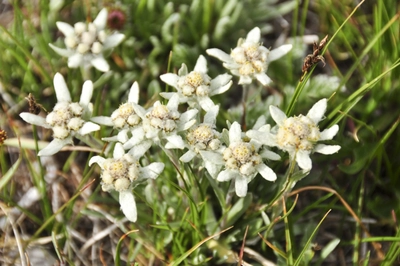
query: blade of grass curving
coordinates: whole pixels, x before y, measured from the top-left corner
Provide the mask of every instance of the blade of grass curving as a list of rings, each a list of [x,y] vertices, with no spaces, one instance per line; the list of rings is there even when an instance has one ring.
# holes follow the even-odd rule
[[[285,227],[285,231],[286,249],[286,254],[287,256],[286,261],[288,266],[292,266],[294,262],[293,259],[293,249],[291,236],[290,231],[290,227],[289,223],[288,214],[286,210],[286,203],[284,197],[282,197],[282,202],[284,218],[283,217]]]
[[[400,15],[396,14],[384,27],[381,31],[377,33],[374,37],[368,44],[361,53],[360,55],[353,64],[347,72],[346,74],[338,86],[338,90],[345,84],[346,84],[349,79],[357,68],[361,63],[361,62],[364,58],[370,51],[382,36],[392,25],[394,23],[397,21]]]
[[[345,100],[341,103],[332,111],[327,115],[327,119],[331,121],[328,126],[329,127],[330,127],[338,123],[343,117],[347,115],[348,111],[360,101],[365,94],[366,93],[375,85],[387,74],[400,65],[400,59],[398,59],[390,68],[369,82],[365,84],[356,91]],[[345,104],[349,104],[351,106],[346,107],[345,111],[340,111],[343,107]],[[335,119],[332,118],[338,113],[339,113]]]
[[[316,265],[317,266],[321,265],[324,260],[330,255],[340,242],[340,239],[338,238],[334,238],[336,239],[332,239],[328,244],[327,243],[321,251],[320,253],[320,257]]]
[[[396,236],[394,237],[393,238],[392,243],[383,261],[382,262],[381,266],[387,266],[396,265],[396,262],[398,262],[398,258],[400,255],[400,247],[399,243],[400,235],[400,230],[397,230]],[[377,238],[375,237],[373,238],[369,238],[369,240],[374,240]],[[384,240],[383,238],[379,239],[378,237],[378,241],[384,241]],[[385,238],[385,239],[389,239],[390,238]]]
[[[1,30],[15,43],[18,48],[20,48],[24,55],[32,61],[35,65],[39,71],[46,83],[51,84],[52,84],[52,79],[49,74],[43,67],[36,58],[34,58],[30,51],[27,50],[11,33],[1,25],[0,26],[0,30]]]
[[[81,189],[74,195],[65,203],[50,217],[45,221],[41,227],[37,230],[29,241],[31,241],[37,238],[44,229],[55,219],[56,215],[62,212],[66,207],[70,206],[73,201],[88,187],[91,186],[95,179],[94,179],[91,181],[85,186]]]
[[[120,258],[121,252],[121,248],[123,240],[124,240],[129,234],[140,231],[137,229],[129,231],[128,232],[121,236],[117,244],[116,248],[115,261],[115,265],[117,266],[121,266],[121,262]]]
[[[302,188],[301,188],[291,192],[288,196],[292,196],[304,191],[313,190],[320,190],[332,193],[340,200],[342,204],[347,210],[357,223],[359,223],[361,227],[367,236],[369,237],[371,236],[369,232],[361,220],[356,214],[349,204],[345,201],[337,191],[331,188],[319,186],[310,186]],[[374,248],[377,253],[378,257],[382,259],[384,256],[383,252],[380,245],[374,242],[372,242],[372,244]]]
[[[178,258],[169,264],[167,265],[170,266],[175,266],[180,265],[181,262],[185,259],[198,248],[206,242],[219,235],[220,235],[234,227],[232,226],[221,231],[206,238],[201,241],[187,251]]]
[[[306,244],[296,260],[294,264],[294,266],[299,266],[302,261],[302,259],[308,249],[308,248],[310,245],[312,240],[316,234],[319,228],[322,224],[322,223],[331,211],[332,210],[328,210],[321,220],[320,221],[311,235],[308,240]]]
[[[258,234],[260,237],[264,242],[267,246],[268,246],[279,255],[284,259],[287,260],[287,257],[284,251],[280,250],[279,248],[275,246],[267,240],[259,233]]]
[[[22,160],[22,158],[20,155],[19,158],[17,160],[5,174],[1,179],[0,177],[0,191],[2,191],[3,187],[5,187],[8,182],[9,182],[16,172]]]

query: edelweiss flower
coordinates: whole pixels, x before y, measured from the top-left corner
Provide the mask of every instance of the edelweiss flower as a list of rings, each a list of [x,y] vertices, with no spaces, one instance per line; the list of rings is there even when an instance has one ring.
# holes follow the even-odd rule
[[[331,140],[337,133],[339,129],[338,125],[333,126],[320,132],[318,124],[322,119],[327,107],[327,99],[323,99],[314,104],[306,116],[301,115],[288,118],[280,109],[274,106],[270,106],[270,114],[277,124],[277,128],[274,132],[270,133],[269,125],[256,131],[255,130],[247,132],[247,136],[251,137],[269,146],[275,146],[289,153],[291,159],[296,161],[298,163],[299,167],[307,171],[311,170],[312,166],[312,162],[309,155],[313,152],[325,154],[332,154],[336,152],[340,149],[340,145],[333,145],[315,144],[319,141],[326,140]]]
[[[80,66],[86,67],[93,66],[100,71],[105,72],[109,71],[109,66],[103,56],[103,52],[113,48],[120,44],[125,37],[124,34],[116,33],[109,35],[106,33],[105,28],[107,20],[108,11],[104,7],[93,22],[87,24],[83,22],[79,22],[74,25],[74,27],[64,22],[57,22],[56,24],[58,28],[65,36],[65,41],[66,49],[64,49],[57,47],[52,44],[48,45],[61,56],[68,57],[68,66],[71,68],[76,68]]]
[[[137,105],[139,101],[139,87],[137,82],[135,82],[131,87],[128,98],[128,101],[122,105],[112,113],[111,117],[102,116],[94,117],[91,120],[99,124],[108,126],[112,126],[120,132],[115,136],[101,139],[107,141],[115,141],[123,143],[125,149],[129,149],[143,141],[144,137],[144,130],[142,126],[142,120],[139,115],[136,114],[135,109],[135,104]]]
[[[130,221],[135,222],[137,219],[137,213],[135,200],[131,190],[137,185],[147,179],[156,179],[164,169],[164,163],[152,163],[145,167],[141,167],[138,160],[143,155],[145,151],[139,151],[135,150],[135,153],[125,153],[121,143],[117,143],[114,149],[113,158],[106,159],[100,156],[95,156],[90,159],[89,166],[96,162],[101,167],[102,171],[101,175],[102,181],[102,187],[103,191],[110,191],[115,190],[119,192],[119,200],[123,213]]]
[[[52,112],[48,114],[46,118],[41,117],[41,116],[25,112],[20,114],[20,117],[27,122],[39,126],[52,129],[54,138],[48,146],[47,146],[38,153],[39,156],[49,156],[54,154],[61,150],[61,148],[68,144],[72,144],[72,140],[73,136],[78,135],[82,136],[100,129],[100,126],[89,121],[93,107],[90,101],[93,90],[93,83],[90,81],[86,81],[83,85],[82,92],[79,103],[77,102],[71,102],[71,96],[64,79],[62,75],[58,73],[54,76],[54,84],[56,95],[58,101]]]
[[[144,137],[139,135],[132,136],[133,138],[146,139],[142,142],[154,142],[159,143],[162,138],[167,140],[165,147],[167,149],[184,149],[184,143],[181,136],[177,135],[177,133],[188,129],[196,123],[196,119],[193,119],[198,112],[198,109],[192,109],[181,114],[178,110],[179,100],[179,96],[176,94],[172,96],[167,105],[163,105],[158,101],[154,103],[153,107],[146,111],[145,109],[134,103],[134,108],[137,115],[143,120],[143,125],[142,123]]]
[[[207,62],[204,56],[200,55],[193,71],[189,73],[186,65],[182,63],[182,67],[178,70],[178,75],[172,73],[168,73],[160,76],[161,80],[173,87],[177,89],[180,103],[187,102],[190,107],[198,109],[199,106],[206,111],[210,110],[214,105],[213,101],[210,98],[210,96],[220,94],[228,90],[232,84],[231,76],[227,74],[218,75],[215,79],[211,79],[207,74]],[[175,93],[159,93],[163,98],[170,99]]]
[[[266,74],[267,69],[270,62],[278,59],[290,51],[292,47],[292,44],[283,45],[271,51],[260,44],[261,34],[260,28],[256,27],[250,31],[245,39],[239,39],[238,46],[231,51],[230,55],[227,54],[220,49],[214,48],[206,50],[208,54],[217,58],[222,61],[225,68],[230,69],[232,74],[240,77],[239,84],[250,84],[253,78],[255,78],[264,85],[267,85],[272,81]]]
[[[242,132],[239,123],[234,122],[229,129],[229,146],[224,151],[222,155],[222,159],[214,153],[211,153],[207,151],[201,151],[203,158],[215,164],[219,164],[224,163],[225,169],[218,174],[217,179],[219,181],[228,181],[235,178],[235,189],[237,196],[242,197],[246,196],[247,192],[248,184],[259,172],[262,177],[269,181],[275,181],[277,177],[273,170],[263,163],[263,158],[267,159],[276,160],[280,159],[279,155],[267,150],[263,151],[261,148],[262,144],[255,140],[245,141],[242,138]]]
[[[188,149],[188,151],[180,157],[180,160],[185,163],[189,162],[194,158],[199,155],[202,157],[202,161],[205,167],[211,176],[215,176],[220,168],[215,164],[210,162],[204,158],[202,151],[209,151],[210,153],[214,153],[221,154],[224,147],[220,140],[220,133],[215,130],[216,117],[219,110],[219,106],[215,105],[205,114],[203,123],[194,126],[189,129],[186,134],[186,146]]]

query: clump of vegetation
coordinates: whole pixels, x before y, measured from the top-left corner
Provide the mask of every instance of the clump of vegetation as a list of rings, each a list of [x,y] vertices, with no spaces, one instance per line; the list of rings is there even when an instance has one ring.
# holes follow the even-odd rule
[[[397,219],[400,209],[398,196],[399,108],[400,23],[397,2],[393,0],[353,5],[327,1],[297,2],[217,0],[211,1],[106,1],[105,6],[91,5],[87,2],[55,0],[49,2],[3,4],[0,26],[0,66],[0,92],[2,112],[0,116],[0,191],[1,263],[5,265],[164,265],[374,265],[394,265],[400,254]]]

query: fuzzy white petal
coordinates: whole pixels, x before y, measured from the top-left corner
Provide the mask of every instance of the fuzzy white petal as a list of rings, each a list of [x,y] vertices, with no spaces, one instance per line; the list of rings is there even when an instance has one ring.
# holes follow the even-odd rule
[[[139,100],[139,86],[137,82],[134,82],[130,89],[129,95],[128,98],[128,102],[130,103],[134,103],[138,104]]]
[[[278,154],[269,150],[264,149],[260,154],[262,157],[262,158],[266,158],[267,159],[277,161],[275,160],[280,160],[281,158]]]
[[[308,116],[316,125],[322,118],[327,108],[327,99],[323,98],[325,99],[322,99],[313,105],[313,106],[309,111],[307,114],[307,118]]]
[[[169,100],[174,94],[178,94],[175,92],[160,92],[159,95],[164,98]]]
[[[121,191],[119,194],[119,200],[121,207],[121,209],[124,214],[128,219],[128,220],[132,222],[136,222],[137,218],[137,210],[135,200],[133,195],[131,191],[127,190],[128,191]]]
[[[266,86],[271,83],[272,83],[272,80],[264,73],[257,73],[259,74],[255,74],[256,79],[263,85]]]
[[[204,56],[202,55],[200,55],[198,59],[194,68],[194,71],[203,73],[207,73],[208,69],[207,68],[207,62]]]
[[[249,76],[240,76],[240,78],[238,82],[238,84],[251,84],[252,80],[253,79]]]
[[[221,50],[216,48],[211,48],[213,49],[207,49],[206,51],[208,55],[215,57],[220,60],[224,62],[231,62],[232,60],[232,59],[229,54],[226,53]]]
[[[200,153],[203,159],[204,160],[214,164],[221,165],[225,164],[224,159],[223,161],[222,155],[215,152],[207,151],[200,151]]]
[[[124,34],[119,33],[115,33],[107,37],[103,44],[103,50],[108,50],[113,48],[117,46],[124,40],[125,36]]]
[[[199,104],[203,110],[205,110],[207,112],[215,106],[216,106],[212,100],[208,97],[200,97],[198,98]]]
[[[135,159],[139,160],[139,158],[143,156],[152,145],[152,141],[148,140],[149,141],[143,141],[139,144],[133,147],[129,152]]]
[[[245,197],[247,193],[248,187],[248,183],[246,179],[246,178],[239,177],[235,179],[235,190],[238,197]]]
[[[140,173],[141,177],[142,178],[151,179],[155,179],[161,174],[165,167],[163,163],[155,162],[156,163],[151,163],[151,164],[147,166],[142,168]]]
[[[83,61],[83,55],[79,53],[76,53],[68,57],[68,67],[72,68],[76,68],[80,66],[82,66],[81,65]]]
[[[54,44],[49,43],[49,46],[58,54],[64,57],[69,57],[73,55],[74,53],[74,51],[73,50],[69,50],[61,48],[58,47],[53,45]]]
[[[184,76],[188,74],[188,70],[186,64],[182,63],[181,67],[178,71],[178,76],[180,77]]]
[[[57,99],[58,102],[71,102],[71,98],[70,93],[67,86],[65,81],[63,77],[60,73],[56,73],[53,79],[54,86]]]
[[[97,30],[103,30],[105,28],[107,21],[108,12],[106,8],[103,8],[99,13],[96,18],[93,22],[96,26]]]
[[[322,132],[321,132],[320,136],[320,140],[331,140],[337,133],[339,129],[339,126],[337,125],[335,125],[330,128],[326,129]]]
[[[286,54],[292,49],[292,45],[290,44],[285,44],[287,45],[283,45],[275,49],[274,49],[269,53],[268,58],[267,57],[268,62],[274,61],[280,58]]]
[[[256,166],[256,168],[263,178],[269,181],[274,181],[278,178],[277,177],[274,171],[270,168],[264,164],[260,164]]]
[[[333,145],[317,144],[314,149],[314,152],[316,152],[327,155],[335,153],[340,150],[341,147],[338,145]]]
[[[114,125],[111,117],[103,116],[98,116],[96,117],[91,117],[93,118],[89,119],[95,123],[102,125],[108,126],[112,126]]]
[[[84,135],[88,134],[92,132],[100,130],[100,126],[92,122],[85,122],[81,128],[79,129],[78,133],[83,136]]]
[[[53,155],[59,151],[65,146],[69,144],[72,144],[72,140],[71,137],[61,140],[59,139],[54,139],[43,149],[39,151],[38,156],[49,156]]]
[[[129,140],[125,141],[124,145],[124,149],[129,149],[138,144],[144,139],[145,135],[144,129],[141,127],[137,127],[132,130],[131,129],[132,136]]]
[[[104,72],[110,71],[108,70],[110,69],[109,65],[105,59],[101,56],[97,56],[90,61],[93,66],[98,70]]]
[[[276,122],[278,126],[282,126],[283,124],[283,122],[287,117],[284,112],[279,109],[279,108],[272,105],[269,108],[271,116],[275,122]]]
[[[165,146],[166,149],[184,149],[185,145],[185,144],[181,136],[177,135],[166,136],[167,141],[168,141]]]
[[[215,105],[211,108],[210,108],[204,116],[204,123],[208,124],[213,125],[216,123],[216,118],[218,114],[219,110],[219,106],[217,105]]]
[[[207,171],[213,179],[217,178],[217,176],[221,167],[220,165],[217,165],[209,161],[204,160],[204,158],[203,157],[204,163],[204,165]]]
[[[235,121],[231,126],[229,130],[229,139],[230,143],[240,142],[242,140],[241,133],[242,133],[240,124],[239,123]]]
[[[176,110],[178,109],[179,101],[179,95],[177,94],[173,95],[169,100],[167,104],[167,108],[170,110]]]
[[[100,156],[93,156],[89,161],[88,165],[90,166],[94,163],[96,163],[102,168],[100,169],[104,169],[103,166],[106,159]]]
[[[57,28],[67,37],[67,36],[71,36],[75,34],[75,32],[74,27],[73,27],[67,23],[58,21],[56,24]]]
[[[181,123],[186,123],[193,119],[196,115],[198,112],[198,110],[196,109],[193,109],[189,110],[184,113],[180,116],[180,119]]]
[[[82,91],[79,104],[84,107],[87,108],[90,102],[93,92],[93,82],[89,80],[88,80],[84,82],[82,89]]]
[[[46,128],[51,128],[51,126],[50,125],[46,123],[46,119],[45,118],[38,115],[33,114],[26,112],[24,112],[20,114],[20,116],[24,121],[28,123]]]
[[[260,28],[256,27],[254,28],[248,33],[246,38],[246,42],[258,43],[260,40],[261,35],[261,31]]]
[[[225,92],[232,86],[233,82],[230,80],[232,76],[227,74],[223,74],[225,75],[220,75],[216,78],[211,81],[210,88],[211,90],[209,95],[211,96],[221,94]],[[225,83],[225,81],[227,78],[228,76],[229,78]],[[218,77],[223,76],[220,78]]]
[[[236,177],[239,174],[235,171],[231,170],[226,169],[228,170],[224,170],[219,173],[217,179],[218,181],[223,182],[231,180],[231,179]]]
[[[296,162],[298,163],[299,167],[305,170],[311,170],[312,166],[312,162],[310,158],[309,153],[308,151],[299,150],[296,155]]]
[[[179,160],[185,163],[187,163],[191,161],[197,154],[197,153],[191,150],[189,150],[179,158]]]
[[[175,88],[177,87],[179,76],[175,74],[171,73],[167,73],[160,76],[160,79],[169,85]]]
[[[115,159],[119,159],[122,158],[125,154],[125,152],[122,144],[118,142],[118,144],[117,142],[114,148],[113,154],[113,158]]]
[[[128,130],[126,129],[124,129],[120,131],[117,135],[117,141],[122,143],[126,143],[129,139],[127,132],[128,134]]]

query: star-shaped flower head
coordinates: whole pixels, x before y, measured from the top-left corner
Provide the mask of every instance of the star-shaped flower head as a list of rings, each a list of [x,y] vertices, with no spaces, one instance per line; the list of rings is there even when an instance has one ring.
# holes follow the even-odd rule
[[[137,212],[135,200],[132,193],[132,189],[147,179],[155,179],[160,175],[164,168],[164,164],[156,162],[144,167],[141,167],[138,160],[144,155],[145,150],[137,150],[127,153],[126,154],[121,143],[116,143],[113,154],[113,158],[109,158],[107,159],[100,156],[95,156],[90,159],[89,166],[96,162],[101,167],[102,171],[101,175],[103,191],[110,191],[115,190],[119,192],[119,200],[123,213],[130,221],[135,222],[137,219]]]
[[[256,27],[247,34],[246,39],[239,39],[237,47],[233,49],[229,55],[221,50],[216,48],[208,49],[206,52],[210,55],[217,58],[223,62],[223,66],[231,71],[232,74],[240,77],[239,84],[250,84],[254,78],[264,85],[267,85],[272,81],[266,74],[267,69],[270,62],[278,59],[290,51],[293,45],[289,44],[283,45],[271,51],[260,44],[261,34],[260,28]]]
[[[258,173],[265,179],[269,181],[275,181],[277,177],[273,170],[266,165],[262,159],[279,160],[280,156],[268,150],[262,149],[262,145],[260,142],[250,139],[243,139],[240,124],[234,121],[229,130],[229,146],[224,151],[222,155],[222,161],[217,154],[206,151],[202,151],[203,157],[204,159],[217,164],[223,163],[225,168],[225,169],[218,174],[217,179],[219,181],[228,181],[234,178],[235,182],[235,189],[237,196],[242,197],[246,196],[248,188],[248,184]]]
[[[94,117],[90,120],[99,124],[108,126],[112,126],[118,131],[117,135],[112,137],[102,138],[102,140],[107,141],[114,141],[121,142],[124,146],[125,149],[129,149],[138,144],[144,139],[144,130],[142,124],[142,120],[139,115],[135,111],[135,105],[137,105],[139,101],[139,86],[137,82],[134,82],[130,89],[127,102],[119,106],[119,108],[114,111],[110,117],[102,116]]]
[[[181,114],[178,110],[179,100],[179,96],[176,94],[171,97],[166,106],[158,101],[154,103],[153,107],[146,110],[142,107],[140,105],[134,104],[134,109],[137,115],[141,118],[143,122],[142,124],[144,136],[136,135],[132,137],[137,138],[144,139],[144,142],[150,142],[159,144],[162,139],[166,139],[165,149],[183,149],[185,146],[183,139],[178,133],[187,130],[197,122],[194,118],[199,111],[196,109],[191,109]],[[125,148],[131,148],[124,145]]]
[[[90,81],[86,81],[83,85],[81,96],[79,102],[71,102],[71,98],[70,93],[63,77],[60,73],[56,73],[54,77],[54,86],[57,99],[57,103],[52,111],[44,118],[38,115],[25,112],[21,113],[20,117],[27,122],[39,126],[52,129],[54,138],[47,147],[38,152],[38,156],[49,156],[54,154],[61,150],[61,148],[68,144],[72,144],[72,138],[75,136],[82,136],[100,129],[100,126],[89,121],[92,113],[93,106],[90,102],[93,90],[93,83]]]
[[[272,117],[277,124],[277,127],[274,127],[270,133],[269,124],[264,128],[247,132],[248,136],[256,139],[266,145],[271,146],[275,146],[289,153],[290,158],[296,161],[300,168],[307,171],[311,170],[312,166],[312,162],[309,155],[313,152],[325,154],[332,154],[336,152],[340,149],[340,145],[333,145],[317,144],[318,141],[331,140],[337,133],[339,129],[338,125],[335,125],[321,132],[317,124],[322,120],[327,107],[327,99],[323,99],[319,101],[311,108],[306,116],[300,115],[298,116],[288,117],[278,108],[274,106],[270,106],[270,112]]]
[[[109,71],[109,65],[103,56],[103,52],[112,49],[121,43],[125,37],[124,34],[115,32],[109,35],[105,30],[107,20],[108,11],[104,7],[93,22],[89,23],[79,22],[72,26],[64,22],[57,22],[56,24],[58,28],[65,36],[65,49],[49,44],[52,49],[61,56],[68,57],[68,66],[71,68],[76,68],[81,66],[86,68],[92,66],[93,66],[100,71],[105,72]]]
[[[215,163],[211,163],[203,157],[203,151],[207,151],[210,153],[216,153],[221,155],[224,148],[225,148],[220,140],[221,134],[215,130],[216,117],[219,110],[219,106],[215,105],[205,114],[203,123],[195,125],[189,129],[186,133],[186,146],[188,150],[185,154],[180,157],[180,160],[185,163],[189,162],[197,156],[200,156],[204,165],[211,176],[215,176],[220,168]]]
[[[161,80],[173,87],[176,88],[180,103],[188,103],[191,108],[199,109],[199,105],[203,110],[208,111],[215,105],[210,97],[214,95],[221,94],[229,89],[232,84],[231,76],[227,74],[220,75],[213,79],[210,78],[207,74],[207,62],[204,56],[200,55],[196,63],[194,70],[189,73],[186,65],[182,63],[182,67],[178,70],[178,75],[171,73],[164,74],[160,76]],[[170,99],[175,93],[159,93],[163,98]]]

